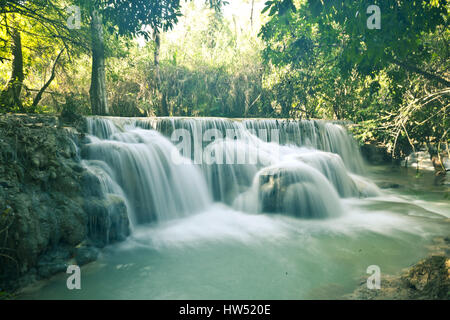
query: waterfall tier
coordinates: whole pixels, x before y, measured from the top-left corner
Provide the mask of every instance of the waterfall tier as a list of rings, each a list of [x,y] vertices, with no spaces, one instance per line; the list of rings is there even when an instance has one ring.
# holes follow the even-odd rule
[[[130,221],[132,225],[179,218],[205,210],[214,201],[222,202],[239,210],[251,213],[280,213],[305,218],[318,218],[335,217],[342,214],[341,198],[350,197],[373,196],[378,195],[378,189],[369,181],[358,175],[364,172],[363,162],[356,143],[341,125],[330,122],[314,120],[291,121],[285,120],[236,120],[212,118],[129,118],[93,117],[87,119],[89,138],[82,151],[85,166],[95,174],[101,177],[103,192],[123,197],[126,202]]]

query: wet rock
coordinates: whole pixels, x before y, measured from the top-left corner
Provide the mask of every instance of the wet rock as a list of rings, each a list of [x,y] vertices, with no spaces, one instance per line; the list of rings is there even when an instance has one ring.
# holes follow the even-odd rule
[[[77,155],[77,147],[74,142],[83,140],[77,138],[79,134],[76,130],[69,130],[57,126],[59,120],[54,116],[33,115],[0,115],[0,287],[17,289],[43,277],[48,277],[58,272],[64,272],[68,263],[76,256],[81,264],[91,261],[97,257],[94,249],[80,249],[75,256],[75,248],[88,237],[88,213],[84,210],[85,198],[84,187],[88,182],[82,179],[85,171]],[[126,207],[123,202],[111,200],[100,203],[108,208],[102,210],[109,212],[109,227],[112,231],[107,237],[112,240],[121,238],[119,234],[127,234],[125,226]],[[90,196],[104,196],[94,192],[88,192]]]
[[[85,169],[80,165],[76,163],[77,164],[72,165],[71,169],[76,172],[78,173],[82,173]]]
[[[280,202],[281,204],[282,195],[286,188],[280,185],[280,181],[276,177],[267,175],[261,175],[259,178],[259,196],[261,207],[262,212],[279,212],[281,209]]]
[[[10,182],[6,181],[2,180],[4,181],[0,181],[0,186],[3,187],[7,188],[12,187],[12,184]]]
[[[69,246],[56,246],[42,254],[38,262],[36,267],[37,271],[37,275],[41,278],[48,278],[53,275],[57,273],[66,271],[68,265],[68,261],[71,259],[73,249]]]
[[[65,199],[65,201],[58,210],[59,230],[61,233],[61,241],[68,244],[72,245],[76,245],[82,241],[86,237],[87,233],[87,223],[88,219],[82,207],[81,202],[83,201],[79,200],[78,202],[71,199]]]
[[[450,259],[444,256],[433,256],[420,262],[410,269],[408,273],[401,278],[413,291],[411,294],[414,298],[429,299],[450,299]]]
[[[372,164],[380,164],[387,163],[392,161],[392,157],[390,153],[387,152],[387,148],[383,146],[370,143],[366,143],[360,148],[362,156],[369,162]]]
[[[260,172],[258,179],[258,195],[260,207],[262,212],[271,213],[281,213],[303,218],[322,218],[340,215],[342,211],[338,195],[328,180],[318,170],[300,162],[292,164],[292,163],[275,167],[270,167]]]
[[[86,170],[87,171],[83,171],[81,178],[81,183],[83,196],[91,197],[104,197],[104,195],[102,191],[101,183],[98,177],[91,172]]]
[[[110,243],[123,240],[130,234],[129,221],[127,213],[127,208],[124,201],[121,197],[110,194],[109,193],[105,199],[92,198],[85,200],[84,209],[88,216],[88,235],[95,245],[99,247],[103,247]]]
[[[64,262],[71,258],[72,253],[73,249],[71,247],[67,246],[58,246],[53,248],[48,251],[40,258],[39,262],[40,264],[44,264],[54,262]]]
[[[77,264],[77,265],[81,266],[94,261],[97,260],[99,254],[99,250],[97,248],[90,246],[82,246],[80,247],[75,249],[75,260]]]
[[[359,197],[363,198],[367,197],[371,197],[380,195],[381,193],[378,187],[372,182],[368,180],[363,177],[356,175],[352,175],[352,178],[356,186],[359,193]]]
[[[381,182],[377,184],[379,185],[378,186],[383,189],[396,189],[401,187],[400,185],[396,183],[386,182]]]
[[[41,152],[35,152],[31,157],[31,161],[34,167],[39,168],[45,168],[47,165],[49,161],[48,157],[44,154]]]
[[[67,266],[69,266],[65,263],[53,262],[48,262],[50,263],[45,263],[38,265],[38,275],[42,278],[48,278],[57,273],[63,272],[67,270]]]
[[[385,275],[382,277],[381,288],[377,290],[371,290],[367,288],[366,281],[361,281],[360,287],[355,290],[352,294],[343,297],[348,299],[381,300],[437,300],[446,300],[450,299],[450,258],[445,255],[433,255],[419,262],[413,266],[405,270],[401,276]]]

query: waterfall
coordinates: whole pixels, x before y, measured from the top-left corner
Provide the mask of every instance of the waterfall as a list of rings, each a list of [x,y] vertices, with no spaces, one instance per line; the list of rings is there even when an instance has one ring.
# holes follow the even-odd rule
[[[130,218],[132,224],[138,224],[177,218],[203,210],[211,200],[208,189],[199,168],[190,163],[174,164],[171,158],[173,152],[177,152],[175,146],[166,138],[154,130],[146,130],[132,127],[121,133],[116,127],[106,139],[91,138],[90,142],[84,146],[82,152],[83,158],[102,162],[110,168],[110,174],[103,170],[103,174],[108,175],[121,189],[128,202],[131,209]],[[106,119],[100,119],[99,123],[103,123]],[[91,122],[90,127],[96,127]],[[109,125],[114,125],[111,121]]]
[[[119,195],[125,199],[131,225],[135,225],[175,219],[201,212],[209,208],[213,201],[220,202],[241,211],[251,213],[273,213],[286,214],[302,218],[317,218],[336,217],[342,214],[341,198],[376,196],[379,191],[372,183],[359,175],[364,172],[363,162],[356,143],[341,125],[325,121],[311,120],[294,121],[286,120],[236,120],[213,118],[136,118],[91,117],[87,119],[88,141],[82,148],[83,163],[94,174],[101,177],[103,193]]]
[[[266,141],[274,141],[282,145],[291,145],[311,147],[315,149],[338,154],[343,160],[348,170],[359,174],[363,173],[364,169],[363,161],[357,145],[345,128],[340,125],[330,122],[322,120],[285,120],[263,119],[234,120],[217,118],[166,118],[157,118],[141,119],[136,121],[136,125],[146,129],[154,129],[168,137],[170,137],[173,131],[177,129],[185,129],[191,133],[192,142],[196,141],[201,143],[202,139],[201,133],[211,129],[218,130],[224,137],[228,131],[236,133],[236,138],[241,139],[245,138],[250,139],[254,136],[267,139]],[[273,136],[273,132],[277,133],[276,137]]]

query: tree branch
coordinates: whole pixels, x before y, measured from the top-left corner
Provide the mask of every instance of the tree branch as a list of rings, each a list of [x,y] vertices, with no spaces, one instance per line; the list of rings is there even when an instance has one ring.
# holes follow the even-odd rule
[[[446,86],[446,87],[450,87],[450,81],[446,80],[446,79],[436,75],[423,70],[415,66],[398,60],[394,58],[391,58],[391,61],[395,64],[411,72],[419,74],[423,76],[427,79],[431,81],[435,81]]]
[[[56,67],[59,60],[62,54],[65,50],[65,49],[66,48],[62,49],[55,60],[55,61],[52,68],[52,72],[50,77],[46,83],[44,85],[39,91],[35,97],[33,101],[32,108],[36,107],[41,99],[43,94],[48,87],[54,79],[56,75]]]

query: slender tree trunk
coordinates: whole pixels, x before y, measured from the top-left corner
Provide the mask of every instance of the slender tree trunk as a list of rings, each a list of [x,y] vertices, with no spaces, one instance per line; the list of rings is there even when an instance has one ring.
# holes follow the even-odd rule
[[[160,82],[161,82],[160,75],[159,56],[160,52],[160,34],[158,30],[155,30],[154,35],[155,46],[154,53],[154,57],[155,73],[158,86],[159,86]]]
[[[157,91],[160,96],[160,101],[159,105],[158,116],[168,116],[169,112],[167,107],[167,103],[165,95],[162,91],[161,81],[160,70],[159,56],[160,54],[160,34],[159,30],[156,29],[154,33],[154,39],[155,43],[154,56],[155,72],[157,87]]]
[[[37,106],[41,99],[43,94],[48,87],[54,79],[56,75],[56,67],[59,60],[61,56],[64,51],[64,50],[65,49],[61,50],[56,59],[53,65],[51,75],[50,77],[44,85],[39,91],[35,97],[33,101],[32,107],[34,108]]]
[[[105,61],[104,44],[102,20],[101,16],[96,9],[91,12],[91,24],[92,46],[92,71],[90,93],[91,106],[93,114],[101,115],[105,115],[109,113],[107,98],[106,83]]]
[[[440,151],[441,151],[439,147],[436,148],[436,145],[429,142],[427,144],[427,148],[430,156],[430,160],[432,161],[433,166],[435,170],[435,174],[436,176],[441,175],[446,175],[446,169],[443,163]]]
[[[21,40],[21,35],[19,30],[13,27],[10,34],[12,42],[11,47],[11,52],[13,57],[12,70],[11,77],[5,90],[1,93],[0,100],[0,104],[10,108],[17,105],[22,112],[23,108],[21,101],[20,96],[22,90],[24,78],[23,61],[22,47]]]
[[[254,0],[252,0],[251,3],[251,9],[250,20],[251,28],[253,31],[253,20],[254,4]]]
[[[341,120],[341,117],[339,108],[338,104],[334,102],[333,105],[333,109],[336,120]]]

